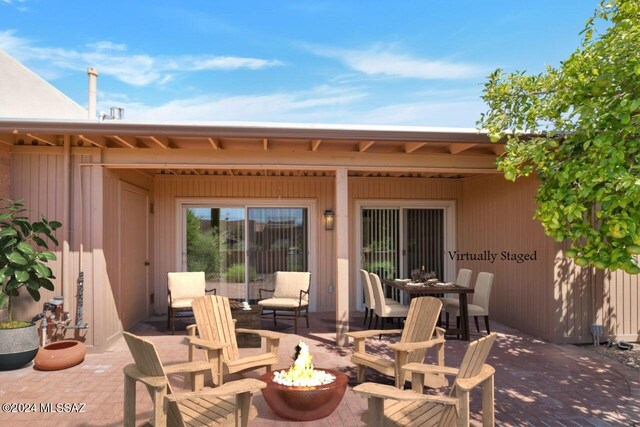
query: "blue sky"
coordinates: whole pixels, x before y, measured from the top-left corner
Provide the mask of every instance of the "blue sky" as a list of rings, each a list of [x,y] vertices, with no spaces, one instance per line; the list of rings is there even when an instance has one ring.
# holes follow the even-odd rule
[[[86,67],[98,67],[98,109],[108,111],[109,106],[123,106],[130,121],[257,121],[473,127],[484,107],[479,97],[487,74],[495,68],[541,72],[546,64],[556,65],[579,45],[581,29],[597,4],[591,0],[519,1],[292,1],[106,1],[0,0],[0,48],[11,54],[84,107],[87,101]]]

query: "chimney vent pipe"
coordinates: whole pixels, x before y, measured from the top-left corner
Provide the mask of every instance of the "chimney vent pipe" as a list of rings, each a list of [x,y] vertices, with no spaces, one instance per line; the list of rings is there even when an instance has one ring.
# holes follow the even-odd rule
[[[96,118],[96,111],[97,89],[97,84],[98,70],[92,67],[87,69],[88,81],[88,117],[90,120]]]

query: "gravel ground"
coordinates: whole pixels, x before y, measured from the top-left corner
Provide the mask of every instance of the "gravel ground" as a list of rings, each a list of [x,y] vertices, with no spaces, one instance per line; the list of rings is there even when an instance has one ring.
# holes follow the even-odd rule
[[[630,343],[633,345],[633,349],[629,350],[620,350],[615,345],[608,349],[605,343],[596,349],[592,345],[586,345],[582,347],[592,351],[596,351],[602,355],[620,362],[640,372],[640,343]]]

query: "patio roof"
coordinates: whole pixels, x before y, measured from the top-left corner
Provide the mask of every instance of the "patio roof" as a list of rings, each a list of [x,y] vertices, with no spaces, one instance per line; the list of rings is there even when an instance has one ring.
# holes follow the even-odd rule
[[[141,123],[122,121],[91,121],[0,119],[0,144],[16,147],[63,147],[65,136],[70,136],[70,147],[96,147],[104,150],[101,166],[136,169],[147,174],[189,175],[280,176],[332,176],[336,167],[349,166],[349,176],[461,178],[478,173],[495,173],[494,158],[504,152],[503,144],[492,144],[486,134],[475,129],[388,126],[231,122],[197,123]],[[153,163],[148,160],[151,153],[163,159],[162,163]]]

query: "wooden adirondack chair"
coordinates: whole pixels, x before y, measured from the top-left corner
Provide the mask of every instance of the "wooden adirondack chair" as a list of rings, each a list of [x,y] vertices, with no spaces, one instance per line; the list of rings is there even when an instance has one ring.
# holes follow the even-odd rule
[[[228,297],[209,295],[194,299],[192,303],[193,311],[196,324],[188,326],[189,360],[193,362],[196,347],[203,348],[210,365],[213,380],[215,384],[220,385],[224,384],[224,375],[265,367],[268,373],[274,368],[278,361],[277,357],[279,340],[287,334],[272,331],[235,328],[235,322],[232,317]],[[247,333],[256,334],[266,339],[266,350],[264,354],[240,358],[236,337],[236,333]]]
[[[215,426],[226,425],[247,426],[250,418],[254,417],[257,412],[251,405],[252,394],[265,387],[266,383],[253,378],[231,382],[219,388],[203,388],[204,374],[211,366],[206,362],[193,362],[163,366],[152,342],[124,331],[124,338],[136,363],[127,365],[123,370],[125,377],[124,400],[124,427],[135,426],[136,382],[139,381],[146,385],[154,405],[153,418],[141,425],[158,427]],[[192,378],[192,392],[174,393],[166,375],[172,373],[190,373]]]
[[[412,374],[412,390],[398,390],[391,386],[373,383],[365,383],[354,387],[355,392],[368,398],[368,409],[361,418],[368,426],[378,427],[397,426],[469,426],[469,391],[478,386],[482,386],[482,412],[483,426],[491,426],[495,425],[494,410],[494,369],[485,362],[497,335],[493,333],[470,343],[459,369],[416,363],[406,364],[403,369]],[[424,395],[421,380],[423,376],[437,373],[457,376],[448,396]],[[396,402],[385,402],[386,398]]]
[[[436,298],[430,297],[421,297],[412,299],[408,314],[405,323],[404,329],[388,330],[375,330],[351,332],[346,334],[353,338],[355,351],[350,361],[358,366],[357,377],[358,382],[362,382],[364,378],[365,367],[369,367],[385,375],[394,376],[396,387],[403,388],[405,380],[405,373],[399,368],[408,363],[423,362],[428,348],[436,347],[438,365],[444,365],[444,329],[435,327],[443,304]],[[388,345],[395,353],[394,361],[378,355],[366,352],[366,338],[384,334],[401,334],[400,342]],[[426,375],[425,380],[425,385],[435,388],[446,386],[448,382],[443,375]]]

